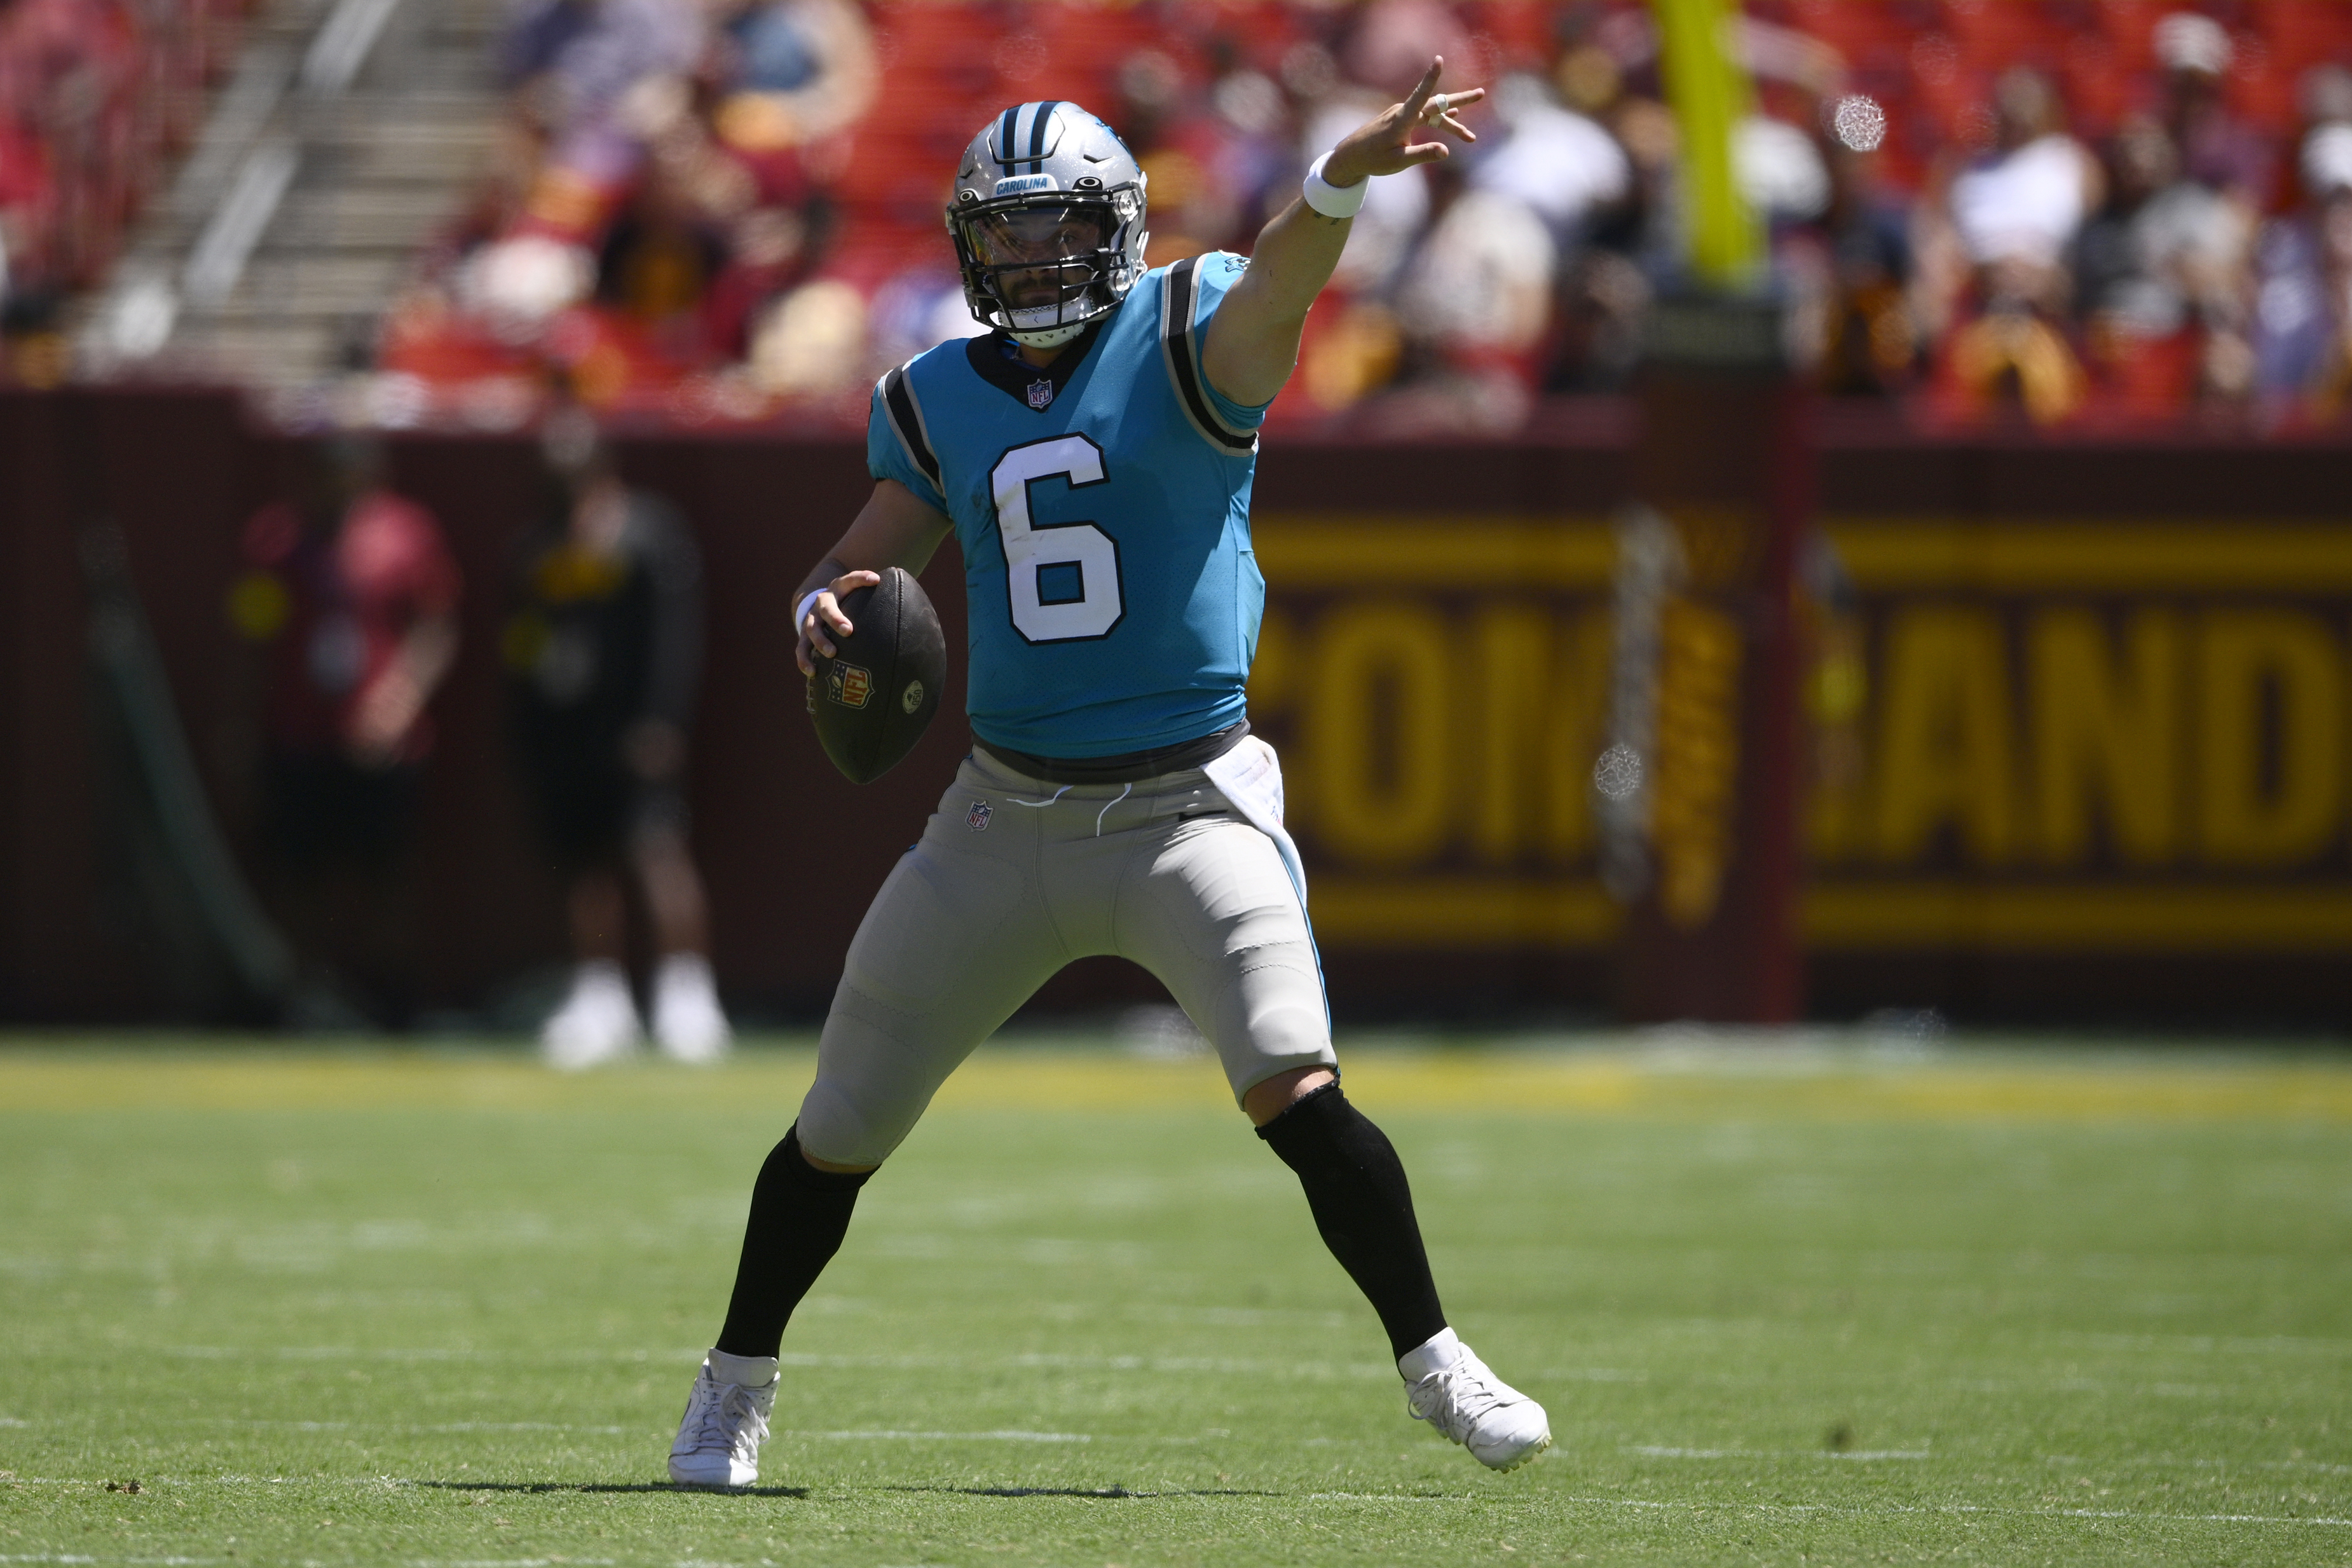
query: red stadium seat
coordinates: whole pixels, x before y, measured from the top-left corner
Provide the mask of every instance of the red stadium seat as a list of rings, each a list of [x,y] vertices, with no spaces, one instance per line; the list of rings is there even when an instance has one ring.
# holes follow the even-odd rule
[[[2292,82],[2313,66],[2330,62],[2352,67],[2352,6],[2342,0],[2260,0],[2251,8],[2254,30],[2270,49],[2274,68]]]

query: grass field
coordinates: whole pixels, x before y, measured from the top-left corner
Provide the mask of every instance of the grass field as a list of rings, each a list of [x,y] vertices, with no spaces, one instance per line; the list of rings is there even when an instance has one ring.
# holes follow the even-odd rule
[[[1209,1062],[996,1045],[977,1057],[865,1197],[847,1247],[791,1330],[765,1487],[747,1496],[682,1494],[657,1484],[677,1407],[723,1304],[750,1180],[812,1071],[804,1049],[760,1049],[710,1075],[648,1066],[558,1081],[510,1051],[159,1048],[47,1040],[0,1048],[0,1563],[860,1564],[1780,1563],[2342,1563],[2352,1561],[2352,1059],[1961,1047],[1900,1061],[1850,1049],[1360,1050],[1349,1086],[1405,1153],[1453,1321],[1499,1370],[1548,1404],[1559,1446],[1537,1466],[1495,1477],[1408,1419],[1376,1323],[1317,1241],[1292,1177],[1249,1135]]]

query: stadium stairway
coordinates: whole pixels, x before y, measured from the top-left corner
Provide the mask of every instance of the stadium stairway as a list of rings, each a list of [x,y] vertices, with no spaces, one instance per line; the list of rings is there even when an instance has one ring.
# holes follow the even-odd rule
[[[86,371],[226,376],[259,389],[301,387],[333,372],[349,345],[364,339],[429,240],[456,217],[494,160],[507,98],[494,78],[499,0],[277,0],[254,19],[232,77],[215,95],[202,134],[167,193],[150,207],[107,285],[89,306],[77,336]]]

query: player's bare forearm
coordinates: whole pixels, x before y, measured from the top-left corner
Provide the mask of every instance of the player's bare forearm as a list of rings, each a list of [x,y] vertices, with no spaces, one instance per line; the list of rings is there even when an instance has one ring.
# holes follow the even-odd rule
[[[1253,406],[1272,401],[1294,370],[1307,314],[1336,268],[1353,219],[1331,218],[1296,199],[1261,232],[1248,269],[1221,302],[1202,349],[1203,371],[1212,387],[1234,401]],[[1324,179],[1334,187],[1353,187],[1365,180],[1451,156],[1444,142],[1412,140],[1426,126],[1471,141],[1477,140],[1457,113],[1486,96],[1483,88],[1443,94],[1434,91],[1444,63],[1438,57],[1410,95],[1342,140],[1325,162]]]
[[[855,628],[839,609],[837,597],[880,580],[880,573],[894,565],[919,576],[953,526],[946,515],[898,482],[883,478],[842,538],[793,591],[795,607],[813,591],[823,591],[800,622],[795,659],[803,674],[812,673],[811,651],[830,657],[835,650],[826,632],[845,636]]]
[[[1294,369],[1308,310],[1338,264],[1353,220],[1329,218],[1296,199],[1260,233],[1248,267],[1220,305],[1202,350],[1203,372],[1212,386],[1233,401],[1253,406],[1268,402],[1280,392]]]

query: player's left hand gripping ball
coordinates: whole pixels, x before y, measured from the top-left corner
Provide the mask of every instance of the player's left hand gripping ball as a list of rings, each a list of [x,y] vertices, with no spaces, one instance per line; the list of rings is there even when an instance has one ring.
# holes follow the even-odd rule
[[[836,652],[830,657],[813,650],[810,708],[821,745],[835,766],[854,783],[870,782],[904,758],[922,735],[938,708],[946,674],[945,637],[935,610],[915,578],[893,566],[876,585],[856,589],[838,601],[854,631],[831,637]]]

